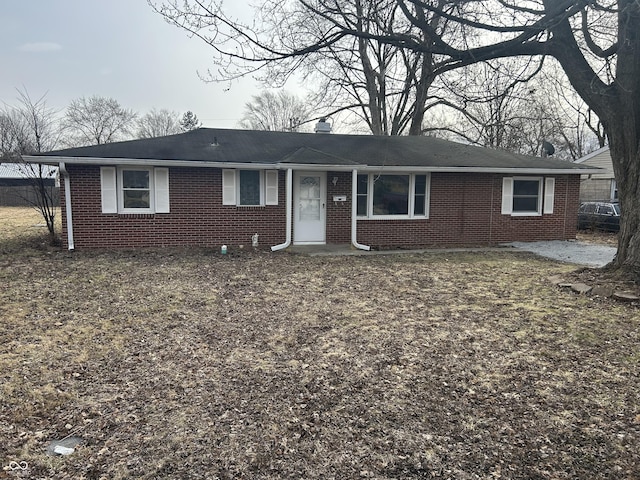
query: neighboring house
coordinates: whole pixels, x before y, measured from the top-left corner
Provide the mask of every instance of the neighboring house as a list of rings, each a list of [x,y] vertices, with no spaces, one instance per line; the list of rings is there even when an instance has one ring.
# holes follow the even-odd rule
[[[33,179],[28,176],[25,172],[25,168],[13,163],[0,163],[0,206],[31,206],[37,203],[36,194],[33,187]],[[57,168],[43,165],[43,181],[46,187],[51,189],[51,194],[57,207],[58,191],[60,187],[56,184]]]
[[[249,245],[256,239],[260,246],[280,250],[292,244],[351,244],[359,249],[476,245],[490,245],[503,242],[575,238],[580,176],[598,171],[569,162],[518,155],[426,137],[314,134],[203,128],[177,135],[62,150],[29,157],[28,161],[59,166],[62,177],[63,233],[67,248],[198,246],[211,247]]]
[[[600,172],[582,176],[580,188],[580,201],[583,202],[589,201],[614,202],[618,200],[617,184],[615,179],[609,147],[605,146],[579,159],[574,162],[587,167],[601,168]]]

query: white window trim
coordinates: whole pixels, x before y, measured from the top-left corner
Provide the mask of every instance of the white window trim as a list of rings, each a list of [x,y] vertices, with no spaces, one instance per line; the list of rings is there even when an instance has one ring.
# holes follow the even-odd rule
[[[423,173],[414,173],[386,171],[382,172],[368,173],[367,192],[367,216],[357,216],[357,220],[388,220],[409,219],[413,220],[428,219],[430,211],[431,174],[427,172]],[[377,215],[373,214],[373,190],[376,177],[381,175],[396,175],[409,176],[409,197],[408,214],[398,215]],[[426,175],[425,198],[425,202],[424,215],[415,215],[415,179],[417,175]],[[354,191],[354,196],[358,195]]]
[[[544,189],[543,188],[545,183],[543,177],[537,177],[521,176],[519,177],[505,177],[503,180],[503,204],[502,213],[516,217],[535,216],[543,216]],[[538,181],[537,211],[513,211],[514,191],[514,187],[515,181]]]
[[[119,167],[117,171],[117,184],[118,206],[118,212],[125,214],[134,214],[155,213],[154,177],[154,169],[151,167]],[[147,171],[149,175],[149,208],[124,208],[123,172],[125,171]]]
[[[265,179],[264,170],[250,169],[236,169],[236,202],[238,207],[256,207],[265,206]],[[240,175],[242,171],[258,171],[259,175],[259,204],[239,204],[241,197],[240,192],[241,184],[240,179]]]
[[[252,168],[246,168],[244,169],[226,169],[222,170],[223,198],[223,205],[236,206],[241,208],[246,207],[263,207],[269,205],[278,205],[278,170],[264,170]],[[240,204],[240,171],[259,171],[260,193],[260,203],[250,205]]]
[[[163,167],[127,166],[125,167],[101,167],[100,171],[101,177],[101,210],[103,214],[147,214],[170,213],[169,186],[169,169]],[[123,172],[131,170],[138,171],[149,171],[149,176],[150,204],[148,208],[124,208]]]

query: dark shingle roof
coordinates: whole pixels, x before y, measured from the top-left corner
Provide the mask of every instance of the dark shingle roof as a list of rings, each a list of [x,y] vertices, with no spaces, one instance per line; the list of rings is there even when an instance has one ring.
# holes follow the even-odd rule
[[[45,156],[84,158],[167,160],[202,162],[228,162],[233,163],[326,165],[347,166],[386,166],[452,168],[490,168],[494,169],[511,168],[580,170],[585,168],[579,165],[550,158],[541,158],[515,154],[503,151],[467,145],[426,136],[387,136],[320,134],[200,128],[183,134],[47,152]]]

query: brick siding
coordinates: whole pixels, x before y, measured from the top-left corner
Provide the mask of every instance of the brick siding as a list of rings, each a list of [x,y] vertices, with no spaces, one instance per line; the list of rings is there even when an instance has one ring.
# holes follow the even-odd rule
[[[284,175],[281,171],[279,178],[279,201],[277,206],[249,207],[222,206],[222,187],[221,169],[212,168],[171,168],[169,174],[170,214],[101,214],[100,168],[96,166],[68,166],[71,188],[74,241],[76,249],[99,247],[129,248],[142,247],[193,246],[218,248],[223,244],[234,246],[242,245],[251,246],[251,238],[255,233],[259,233],[259,241],[262,246],[282,243],[285,239],[285,198]],[[63,241],[67,241],[65,210],[63,206]],[[64,204],[64,192],[60,196]]]
[[[399,246],[404,247],[431,246],[491,245],[513,241],[559,240],[574,239],[576,234],[579,190],[579,175],[555,175],[555,196],[553,213],[540,216],[514,216],[502,214],[502,178],[508,175],[470,173],[466,174],[450,173],[431,173],[430,215],[428,219],[404,220],[358,220],[358,242],[376,247]]]
[[[72,191],[74,240],[76,248],[117,248],[191,246],[218,248],[222,243],[234,248],[240,245],[250,246],[252,234],[258,233],[260,246],[264,248],[285,242],[285,172],[279,172],[279,201],[277,206],[251,207],[222,206],[221,193],[221,170],[216,168],[170,168],[170,214],[101,214],[100,167],[68,165]],[[535,217],[516,217],[501,214],[503,174],[432,173],[431,177],[430,218],[410,220],[357,220],[357,240],[361,243],[381,248],[394,247],[489,245],[505,242],[575,238],[580,179],[578,175],[556,175],[554,213]],[[327,172],[326,242],[330,244],[349,243],[351,238],[351,172]],[[63,242],[67,240],[64,195],[61,191],[63,222]],[[347,195],[347,202],[333,202],[333,195]],[[338,180],[334,187],[332,180],[335,176]]]

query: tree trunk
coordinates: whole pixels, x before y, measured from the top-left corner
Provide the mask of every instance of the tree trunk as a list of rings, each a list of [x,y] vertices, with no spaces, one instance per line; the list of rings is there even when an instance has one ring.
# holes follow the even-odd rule
[[[552,28],[553,38],[548,43],[551,53],[560,63],[576,91],[600,118],[607,133],[622,215],[616,256],[609,268],[629,276],[640,283],[640,55],[640,4],[635,0],[618,0],[618,16],[615,70],[615,81],[606,85],[594,71],[580,50],[568,20],[560,22]],[[546,10],[552,13],[558,4],[552,0],[544,0]]]
[[[610,151],[617,183],[622,216],[618,244],[618,252],[611,266],[632,277],[635,281],[640,282],[640,28],[640,4],[632,0],[619,0],[618,33],[619,48],[616,69],[615,97],[609,104],[602,119],[608,134]]]
[[[428,97],[428,92],[433,82],[434,77],[433,76],[432,55],[425,54],[421,64],[418,81],[415,87],[415,105],[412,116],[408,135],[422,135],[422,128],[425,112],[425,107]]]
[[[634,133],[635,127],[633,118],[626,117],[609,125],[609,144],[618,190],[618,195],[622,214],[618,242],[618,250],[615,258],[610,267],[632,276],[634,280],[640,281],[640,160],[639,139],[637,133]],[[636,116],[640,116],[640,111],[636,111]]]

